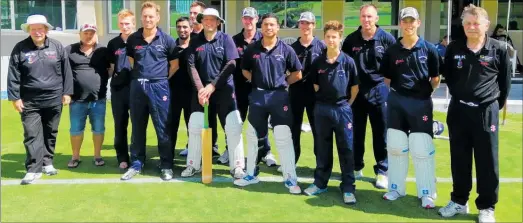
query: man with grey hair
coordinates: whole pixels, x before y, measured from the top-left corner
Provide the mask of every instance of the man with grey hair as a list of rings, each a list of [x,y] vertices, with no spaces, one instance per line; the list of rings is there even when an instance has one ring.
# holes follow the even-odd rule
[[[464,9],[462,16],[466,39],[457,40],[450,43],[446,52],[443,73],[452,96],[448,110],[447,121],[450,137],[450,148],[453,189],[450,202],[438,211],[442,217],[449,217],[459,214],[466,214],[469,210],[468,201],[472,185],[472,158],[475,158],[478,197],[475,202],[479,212],[478,218],[479,222],[495,222],[494,211],[498,198],[499,178],[498,153],[499,135],[498,131],[499,123],[499,110],[504,107],[511,85],[511,63],[506,43],[501,42],[487,36],[490,23],[486,10],[482,8],[471,5]]]

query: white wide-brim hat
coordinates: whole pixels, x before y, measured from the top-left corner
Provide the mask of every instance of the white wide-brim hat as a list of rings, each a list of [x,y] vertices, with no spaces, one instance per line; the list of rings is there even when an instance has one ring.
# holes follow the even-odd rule
[[[45,16],[41,15],[32,15],[28,17],[26,23],[22,24],[21,25],[21,29],[25,32],[26,32],[27,34],[29,25],[38,24],[42,24],[48,27],[49,30],[52,30],[53,28],[54,27],[50,24],[48,22]]]
[[[202,20],[204,16],[215,16],[221,23],[225,23],[225,21],[222,17],[221,19],[219,12],[216,9],[212,8],[208,8],[204,10],[203,13],[198,14],[196,19],[198,23],[202,24]]]

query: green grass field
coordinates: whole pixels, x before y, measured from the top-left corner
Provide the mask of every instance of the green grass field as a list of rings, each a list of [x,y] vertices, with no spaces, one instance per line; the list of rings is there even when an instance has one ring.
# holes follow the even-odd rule
[[[329,192],[316,197],[290,195],[281,182],[264,182],[244,188],[238,188],[229,182],[206,185],[196,182],[131,184],[127,183],[97,184],[26,185],[2,185],[2,201],[1,222],[74,222],[132,222],[216,221],[283,222],[345,222],[349,221],[358,222],[378,221],[385,222],[424,222],[431,221],[473,222],[478,217],[474,202],[476,195],[474,187],[471,192],[471,214],[449,219],[443,219],[437,215],[437,210],[425,210],[420,208],[415,193],[415,183],[407,183],[408,196],[394,202],[384,202],[381,198],[384,191],[375,189],[368,179],[356,183],[358,204],[351,206],[343,205],[338,187],[339,181],[332,180],[329,184]],[[67,161],[72,157],[68,131],[69,125],[69,109],[65,106],[60,125],[56,149],[55,166],[60,172],[55,176],[44,176],[41,181],[52,179],[109,179],[118,179],[120,175],[117,165],[113,145],[114,127],[109,103],[107,104],[106,137],[102,153],[106,160],[106,167],[96,167],[92,164],[93,154],[90,129],[88,125],[81,153],[83,162],[77,169],[67,169]],[[20,180],[25,174],[23,163],[25,159],[25,151],[22,143],[23,131],[19,115],[13,109],[9,102],[2,101],[1,143],[2,149],[1,180]],[[500,127],[500,177],[522,179],[522,117],[518,114],[509,114],[507,124]],[[496,217],[499,222],[522,222],[522,183],[501,183],[499,201],[496,212]],[[312,133],[302,133],[302,154],[297,169],[299,177],[312,177],[315,161],[312,149]],[[137,176],[141,178],[160,177],[155,166],[159,156],[156,147],[156,136],[151,122],[148,129],[147,146],[147,164],[143,175]],[[435,139],[437,150],[436,157],[437,177],[450,178],[450,162],[448,141]],[[446,204],[450,196],[452,183],[440,182],[438,186],[438,199],[436,203],[438,208]],[[372,167],[374,162],[371,150],[370,128],[368,128],[365,176],[373,178]],[[180,126],[177,148],[183,147],[187,141],[185,124]],[[183,157],[175,156],[175,177],[179,177],[186,160]],[[275,167],[261,166],[261,176],[280,176]],[[214,169],[215,176],[229,177],[227,166],[215,164]],[[335,164],[332,176],[339,176],[340,171],[336,155],[334,152]],[[219,134],[220,153],[224,147],[224,135],[220,127]],[[445,114],[437,112],[434,119],[445,121]],[[414,177],[412,165],[408,176]],[[302,189],[311,182],[301,182]],[[274,147],[273,152],[278,155]]]

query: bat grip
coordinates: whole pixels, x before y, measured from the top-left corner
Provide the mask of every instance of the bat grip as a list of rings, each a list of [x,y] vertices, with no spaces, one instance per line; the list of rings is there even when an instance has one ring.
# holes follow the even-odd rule
[[[203,124],[204,129],[208,129],[209,128],[208,119],[208,103],[205,103],[204,106],[204,126]]]

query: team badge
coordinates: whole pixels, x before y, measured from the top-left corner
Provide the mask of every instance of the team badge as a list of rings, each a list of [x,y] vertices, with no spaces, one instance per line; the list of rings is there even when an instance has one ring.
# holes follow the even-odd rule
[[[422,118],[424,122],[427,122],[428,120],[428,116],[426,115],[425,114]]]
[[[376,46],[375,48],[376,52],[380,53],[384,53],[385,51],[384,47],[382,46]]]
[[[282,107],[284,108],[283,109],[285,112],[288,111],[288,106],[286,105]]]

